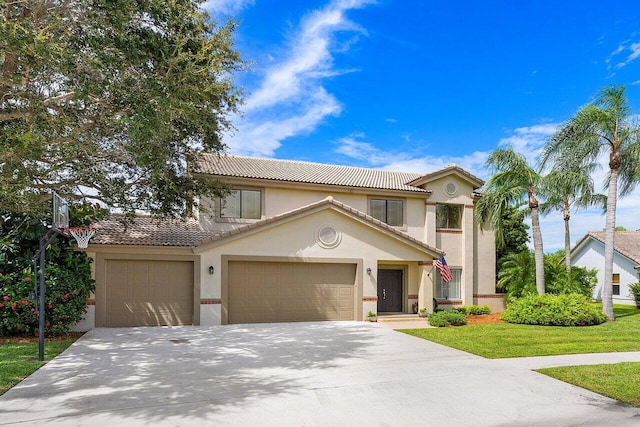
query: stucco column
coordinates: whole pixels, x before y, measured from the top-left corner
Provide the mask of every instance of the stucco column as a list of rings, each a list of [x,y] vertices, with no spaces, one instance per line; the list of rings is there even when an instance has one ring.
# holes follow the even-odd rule
[[[424,230],[424,242],[432,247],[436,247],[436,203],[426,201],[426,214]]]
[[[473,305],[474,281],[474,230],[473,205],[464,205],[465,210],[463,216],[463,246],[464,250],[463,255],[462,286],[462,294],[461,296],[463,305]],[[480,255],[484,257],[484,253]]]
[[[434,276],[433,274],[429,275],[432,269],[432,261],[422,261],[418,263],[419,288],[418,293],[418,301],[419,309],[426,307],[429,313],[433,313],[433,306],[434,284],[433,280]]]

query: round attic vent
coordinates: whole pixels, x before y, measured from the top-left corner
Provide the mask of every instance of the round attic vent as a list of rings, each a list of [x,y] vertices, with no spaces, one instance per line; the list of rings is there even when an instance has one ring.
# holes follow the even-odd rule
[[[340,233],[330,226],[321,226],[316,233],[316,240],[322,247],[327,248],[333,248],[339,245],[341,238]]]
[[[446,184],[445,189],[445,193],[450,196],[455,196],[457,193],[457,186],[452,182],[450,182]]]

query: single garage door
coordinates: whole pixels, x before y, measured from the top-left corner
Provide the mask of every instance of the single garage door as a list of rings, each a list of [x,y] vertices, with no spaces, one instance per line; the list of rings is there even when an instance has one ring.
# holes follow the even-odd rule
[[[228,323],[281,322],[328,320],[355,320],[354,304],[356,264],[278,262],[230,261],[228,265]]]
[[[187,261],[108,260],[106,260],[106,326],[113,327],[138,326],[192,325],[193,321],[193,262]]]

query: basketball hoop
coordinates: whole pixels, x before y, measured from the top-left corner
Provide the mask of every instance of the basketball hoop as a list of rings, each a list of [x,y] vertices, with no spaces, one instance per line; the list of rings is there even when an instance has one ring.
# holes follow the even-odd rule
[[[84,249],[88,247],[89,240],[92,238],[96,231],[97,230],[93,228],[81,227],[72,227],[65,230],[64,229],[64,233],[68,235],[69,234],[73,236],[76,240],[79,248]]]

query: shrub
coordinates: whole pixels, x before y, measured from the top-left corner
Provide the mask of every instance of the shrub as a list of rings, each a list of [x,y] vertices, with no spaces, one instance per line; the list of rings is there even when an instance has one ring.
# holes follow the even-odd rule
[[[430,315],[428,319],[431,326],[439,327],[452,326],[459,326],[466,325],[467,321],[465,315],[455,310],[445,310],[443,311],[435,312]]]
[[[545,292],[551,294],[567,294],[578,293],[590,298],[597,281],[597,270],[574,266],[571,269],[568,278],[563,260],[565,253],[563,249],[551,254],[545,254],[544,259],[545,283]],[[537,295],[535,280],[535,265],[533,252],[528,251],[513,253],[506,256],[501,264],[498,276],[497,290],[505,291],[507,304],[519,298],[531,295]]]
[[[637,307],[640,308],[640,282],[629,285],[630,294],[634,297],[634,299]]]
[[[486,305],[481,307],[477,305],[472,305],[468,306],[464,306],[454,307],[448,311],[458,312],[464,315],[482,315],[491,313],[491,309]]]
[[[605,316],[597,306],[590,302],[588,298],[580,294],[563,294],[557,295],[545,294],[543,295],[534,295],[521,298],[512,302],[503,314],[502,319],[507,322],[512,323],[551,326],[586,326],[600,324],[606,320]]]
[[[39,278],[32,273],[32,258],[38,247],[40,237],[47,231],[46,227],[38,220],[24,215],[0,212],[0,226],[3,236],[0,256],[0,336],[16,335],[33,336],[38,330],[38,316],[36,312],[35,289]],[[91,278],[90,258],[83,252],[75,252],[67,239],[59,237],[52,241],[46,252],[45,281],[46,289],[45,314],[45,331],[47,335],[54,335],[66,332],[79,321],[86,310],[86,300],[94,290],[94,282]]]

